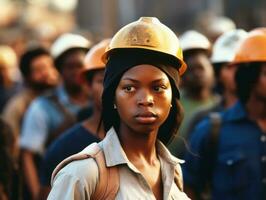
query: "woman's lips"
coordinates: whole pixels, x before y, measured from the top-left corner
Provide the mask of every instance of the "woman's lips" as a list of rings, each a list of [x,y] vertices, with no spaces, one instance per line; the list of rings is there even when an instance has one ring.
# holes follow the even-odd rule
[[[141,113],[136,115],[135,118],[139,123],[146,124],[150,124],[155,122],[157,118],[157,115],[151,112],[144,112],[146,113]]]

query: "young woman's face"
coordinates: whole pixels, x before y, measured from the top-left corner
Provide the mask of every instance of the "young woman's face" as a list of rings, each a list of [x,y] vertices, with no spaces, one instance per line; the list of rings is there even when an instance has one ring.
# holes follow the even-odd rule
[[[167,118],[171,108],[172,92],[170,82],[166,74],[162,71],[156,67],[151,65],[144,64],[142,65],[138,65],[132,68],[125,72],[120,81],[116,90],[115,95],[115,104],[117,108],[118,113],[120,117],[120,126],[126,127],[131,130],[135,132],[142,133],[148,133],[152,131],[157,131]]]

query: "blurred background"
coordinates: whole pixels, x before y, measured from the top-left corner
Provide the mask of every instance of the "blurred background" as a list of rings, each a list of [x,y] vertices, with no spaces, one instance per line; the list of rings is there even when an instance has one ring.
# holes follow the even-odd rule
[[[233,79],[236,67],[227,65],[231,62],[226,56],[232,60],[236,44],[240,41],[240,36],[230,36],[220,42],[221,49],[217,48],[218,61],[214,59],[210,60],[212,46],[218,37],[231,30],[244,29],[242,35],[246,34],[244,30],[248,31],[257,27],[266,27],[266,0],[142,0],[0,0],[0,159],[0,200],[1,198],[1,184],[7,188],[6,193],[14,199],[36,200],[39,195],[45,200],[49,192],[50,176],[55,166],[67,156],[78,152],[85,147],[87,139],[70,149],[66,148],[66,154],[60,155],[52,165],[48,162],[41,164],[47,146],[44,136],[47,141],[57,125],[56,131],[61,133],[72,123],[64,123],[69,117],[69,113],[61,110],[58,115],[65,115],[64,121],[47,119],[47,124],[39,123],[46,115],[55,117],[53,109],[47,109],[39,104],[32,104],[41,106],[25,120],[30,125],[23,132],[21,128],[25,124],[24,115],[31,103],[49,89],[64,87],[67,98],[71,99],[68,104],[60,103],[72,112],[72,106],[86,106],[79,109],[86,119],[93,103],[91,88],[92,76],[86,76],[87,81],[80,83],[79,73],[86,67],[84,63],[85,55],[90,48],[104,38],[111,37],[123,26],[138,19],[142,16],[151,16],[156,17],[164,24],[172,29],[179,37],[181,43],[183,34],[183,47],[184,57],[189,66],[180,88],[184,90],[181,100],[186,114],[180,131],[183,144],[190,137],[190,133],[198,121],[208,114],[212,108],[219,108],[224,109],[232,105],[237,100]],[[57,54],[50,57],[49,52],[45,53],[47,49],[52,52],[51,46],[58,37],[69,37],[69,32],[77,34],[52,46]],[[2,113],[6,113],[6,122],[15,124],[16,134],[11,134],[9,129],[2,121]],[[34,45],[45,48],[40,50],[41,53],[30,53],[31,56],[26,56]],[[40,181],[39,173],[45,173],[46,183]],[[179,145],[178,140],[172,147],[181,147],[185,152],[185,145]],[[194,30],[185,36],[184,31]],[[170,150],[174,152],[179,151],[169,146]],[[27,68],[26,72],[21,74],[22,68]],[[70,113],[75,116],[79,117],[79,113]],[[10,142],[5,143],[1,136]],[[7,110],[9,101],[11,106]],[[41,172],[40,166],[45,168]],[[38,109],[45,111],[39,113]],[[86,131],[84,137],[88,138]],[[86,38],[80,38],[80,34]],[[51,59],[54,59],[56,67]],[[217,86],[213,85],[216,80]],[[12,150],[7,151],[7,147]]]
[[[216,31],[230,25],[229,18],[234,22],[237,28],[242,28],[249,30],[255,27],[266,25],[266,1],[260,0],[236,0],[232,1],[228,0],[166,0],[162,1],[156,0],[57,0],[0,0],[0,43],[7,43],[13,47],[19,56],[23,48],[23,44],[29,39],[32,41],[39,40],[44,44],[48,45],[59,35],[65,32],[77,32],[97,41],[104,37],[112,36],[121,26],[137,19],[141,16],[156,16],[164,23],[179,34],[189,29],[195,29],[209,36],[210,32]],[[222,19],[221,16],[227,17]]]

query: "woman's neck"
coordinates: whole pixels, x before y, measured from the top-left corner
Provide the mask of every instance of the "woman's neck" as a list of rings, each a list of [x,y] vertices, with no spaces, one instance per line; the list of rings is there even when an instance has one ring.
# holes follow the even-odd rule
[[[140,158],[151,164],[156,160],[157,160],[156,150],[155,146],[157,135],[157,131],[155,131],[148,133],[137,133],[135,132],[131,129],[127,127],[120,127],[119,136],[121,144],[129,160],[134,163],[134,161],[139,160]]]

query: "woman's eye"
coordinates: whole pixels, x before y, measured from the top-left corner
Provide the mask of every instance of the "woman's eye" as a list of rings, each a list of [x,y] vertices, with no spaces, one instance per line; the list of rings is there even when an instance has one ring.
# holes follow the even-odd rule
[[[132,86],[127,86],[123,88],[126,92],[130,92],[134,91],[134,87]]]
[[[155,86],[154,89],[156,92],[161,92],[165,90],[166,88],[167,90],[166,86],[162,85],[160,86]]]

